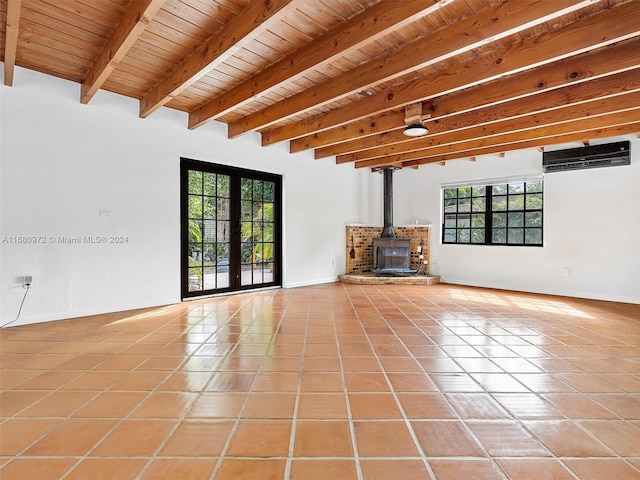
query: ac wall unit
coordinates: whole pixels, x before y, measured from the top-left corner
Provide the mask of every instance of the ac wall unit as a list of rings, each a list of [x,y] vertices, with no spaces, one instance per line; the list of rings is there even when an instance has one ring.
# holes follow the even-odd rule
[[[630,165],[630,141],[622,141],[613,143],[547,152],[543,152],[543,169],[544,173],[616,166],[626,165]]]

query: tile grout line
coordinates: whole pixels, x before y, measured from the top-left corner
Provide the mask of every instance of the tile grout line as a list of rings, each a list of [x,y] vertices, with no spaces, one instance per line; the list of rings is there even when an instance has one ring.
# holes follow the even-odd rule
[[[130,415],[134,412],[155,393],[157,392],[162,385],[172,374],[167,374],[165,380],[147,392],[147,394],[133,407],[132,407],[127,415],[122,417],[107,433],[94,443],[92,448],[84,454],[77,463],[67,471],[61,479],[62,480],[74,471],[84,459],[90,458],[91,453],[101,445],[109,435],[113,433],[116,429],[126,421],[131,419]],[[155,453],[148,457],[143,458],[149,458],[147,463],[138,474],[136,478],[139,478],[146,470],[155,457],[160,448],[164,445],[179,426],[180,421],[177,421],[175,426],[171,429],[164,441],[158,448]],[[158,352],[147,355],[148,359],[142,362],[137,366],[140,366],[150,358],[153,358]],[[176,373],[186,360],[184,360],[171,372]],[[163,328],[169,323],[173,323],[177,319],[172,319],[162,327],[158,327],[154,332],[161,328]],[[138,343],[149,335],[145,335],[136,341],[134,345]],[[176,317],[178,319],[190,312],[186,311]],[[123,377],[110,386],[112,387],[128,375],[123,375]],[[207,317],[205,316],[197,322],[200,323]],[[103,393],[110,392],[115,390],[103,390]],[[137,370],[129,371],[130,374]]]
[[[188,408],[184,409],[179,419],[177,419],[176,423],[153,453],[137,475],[135,479],[140,479],[148,470],[160,451],[169,441],[184,420],[195,403],[203,394],[207,386],[216,375],[215,373],[203,386],[191,403]],[[160,387],[174,374],[180,371],[180,368],[190,359],[194,357],[199,348],[207,344],[207,341],[213,337],[219,330],[225,327],[241,307],[241,305],[235,312],[228,317],[222,325],[218,325],[215,332],[211,333],[201,343],[200,347],[194,351],[176,367],[170,375],[152,391],[133,409],[129,413],[125,418],[129,418],[131,414],[137,410],[152,394],[158,392]],[[191,326],[189,330],[202,323],[206,319],[208,315],[204,315],[197,323]],[[194,309],[190,308],[177,318],[188,315],[190,311],[202,306],[200,303]],[[231,354],[233,349],[229,349],[224,358],[228,358]],[[230,303],[230,299],[225,299],[225,303]],[[221,364],[216,364],[217,367]]]
[[[101,445],[109,435],[110,435],[121,425],[126,421],[131,419],[130,415],[133,413],[155,393],[159,391],[159,389],[172,374],[168,374],[164,381],[160,383],[146,393],[146,394],[135,406],[130,409],[129,413],[121,418],[109,431],[93,444],[92,448],[87,451],[79,460],[76,464],[71,467],[59,480],[63,480],[68,476],[86,459],[91,457],[91,453]],[[174,433],[181,421],[177,421],[175,426],[171,429],[161,446],[157,450],[156,452],[149,457],[141,457],[149,459],[135,478],[139,478],[148,467],[159,450],[166,442],[170,436]],[[139,367],[151,358],[158,354],[156,353],[148,355],[146,360],[136,365]],[[186,358],[171,372],[176,373],[182,365],[186,362]],[[158,327],[154,332],[170,323],[174,323],[175,319],[171,319],[162,327]],[[124,375],[111,386],[112,387],[128,375]],[[181,314],[176,317],[178,319],[188,313],[188,311]],[[133,345],[137,344],[148,335],[137,340]],[[113,392],[115,390],[103,390],[102,393]],[[129,371],[129,375],[137,370]],[[197,322],[200,323],[205,317]]]
[[[457,416],[460,424],[485,454],[485,458],[489,459],[496,469],[503,475],[504,479],[508,479],[506,474],[489,453],[485,446],[471,429],[464,418],[463,419],[455,407],[436,383],[439,392],[445,403]],[[452,356],[445,350],[447,357],[462,369],[479,387],[483,389],[484,393],[488,393],[482,384],[475,379],[465,368],[456,361],[456,357]],[[418,362],[413,353],[407,348],[411,356],[421,368],[427,378],[430,379],[430,375],[420,362]],[[441,327],[445,328],[458,338],[461,336],[440,321],[442,320],[434,319]],[[468,343],[463,337],[462,339],[465,343],[480,353],[473,345]],[[429,335],[425,333],[425,337],[432,341]],[[417,327],[413,321],[407,317],[409,321]],[[404,342],[401,337],[398,336],[399,341]],[[389,299],[390,302],[395,305],[396,304]],[[486,358],[483,353],[482,358]],[[463,323],[468,324],[461,320]],[[394,329],[390,326],[393,331]]]
[[[355,430],[355,423],[353,418],[349,393],[346,381],[346,373],[344,369],[344,363],[340,346],[341,345],[335,317],[335,312],[333,308],[334,303],[331,295],[329,295],[332,315],[332,320],[335,334],[337,351],[341,372],[341,377],[342,383],[350,435],[351,437],[351,444],[353,451],[356,473],[358,480],[362,480],[364,479]],[[351,307],[355,314],[358,321],[360,321],[359,317],[352,303]]]
[[[365,334],[369,345],[386,381],[395,402],[403,418],[404,423],[411,437],[423,463],[431,479],[432,480],[436,480],[436,476],[421,446],[413,428],[409,421],[407,416],[398,398],[394,388],[389,378],[386,370],[382,364],[378,355],[372,343],[368,332],[363,328]],[[370,302],[381,317],[388,324],[373,301],[370,300],[369,295],[363,294],[368,298]],[[362,322],[356,310],[356,314],[362,325]]]
[[[470,428],[465,420],[459,414],[453,405],[449,401],[437,385],[436,385],[442,397],[450,409],[457,414],[461,425],[484,453],[486,459],[490,460],[493,465],[505,480],[509,480],[506,474],[489,453],[484,445]],[[408,419],[393,387],[386,374],[386,370],[382,369],[388,382],[397,404],[409,428],[411,434],[420,452],[422,452],[425,464],[428,465],[428,470],[435,480],[435,473],[432,469],[414,431],[412,426]],[[396,337],[405,347],[410,355],[423,371],[426,377],[430,378],[428,373],[420,363],[416,360],[414,355],[407,347],[402,338],[398,336],[394,329],[388,322],[382,313],[378,309],[374,302],[372,302],[382,317]],[[395,303],[388,298],[386,294],[382,294],[389,302],[395,306]],[[457,364],[455,357],[447,356]],[[412,320],[407,317],[408,320],[415,324]],[[487,393],[483,386],[479,385]],[[458,335],[452,332],[457,338]],[[425,337],[429,338],[429,336],[425,334]],[[438,319],[436,322],[441,323]],[[443,325],[447,329],[449,328]],[[462,369],[466,372],[466,369]]]
[[[267,358],[267,353],[265,353],[251,385],[244,400],[239,412],[227,437],[227,439],[221,451],[215,466],[210,476],[210,480],[214,480],[218,474],[222,466],[223,461],[227,458],[226,452],[228,451],[234,436],[242,419],[242,415],[247,406],[254,388],[257,383]],[[277,331],[283,323],[289,303],[282,313],[280,321],[276,330]],[[270,340],[269,345],[269,349],[273,344],[275,338],[275,334]],[[230,320],[235,316],[242,307],[241,307],[228,319]],[[271,303],[273,303],[273,298],[274,294],[270,294]],[[229,353],[229,357],[237,346],[237,344]],[[255,294],[250,297],[250,299],[254,299]],[[243,305],[243,306],[250,302],[248,300]]]
[[[294,404],[294,410],[292,420],[292,426],[290,434],[288,452],[285,465],[284,480],[289,480],[291,476],[292,465],[295,445],[295,439],[297,428],[297,420],[304,370],[305,355],[306,351],[309,327],[311,304],[309,301],[305,322],[304,335],[304,340],[300,359],[301,358],[298,371],[298,380],[296,390],[296,396]],[[285,320],[283,314],[282,324]],[[310,292],[309,297],[313,296]]]
[[[558,459],[556,455],[536,436],[525,426],[522,419],[516,417],[497,400],[493,397],[495,392],[488,391],[485,386],[480,384],[485,394],[486,394],[504,408],[506,412],[511,415],[511,419],[505,419],[505,421],[512,421],[522,427],[527,432],[542,446],[548,451],[552,458]],[[468,425],[468,419],[464,419],[458,414],[461,422],[467,432],[482,449],[487,455],[494,465],[503,475],[508,475],[499,464],[495,460],[494,456],[490,455],[487,449],[477,436]],[[528,391],[532,390],[527,386],[518,381],[518,379],[513,376],[512,372],[509,372],[499,365],[497,365],[501,370],[527,389]],[[457,362],[455,357],[449,357],[457,364],[461,367],[464,372],[469,373],[466,368],[465,368]],[[450,402],[448,398],[442,392],[450,408],[457,412],[455,408]],[[467,322],[461,319],[461,321],[467,325],[472,326]],[[563,467],[568,470],[566,466],[561,461],[560,463]],[[516,352],[515,353],[519,356],[515,358],[522,358],[521,355]],[[495,341],[491,335],[486,335],[490,338]],[[459,335],[452,331],[452,333],[458,337]],[[489,422],[493,420],[486,419],[485,422]],[[487,358],[484,353],[482,358]],[[446,328],[449,328],[445,325],[442,325]],[[478,382],[474,377],[474,381]]]

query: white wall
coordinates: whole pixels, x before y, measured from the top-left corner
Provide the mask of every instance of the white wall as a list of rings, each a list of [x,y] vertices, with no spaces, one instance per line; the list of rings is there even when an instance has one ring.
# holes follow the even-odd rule
[[[179,163],[180,156],[282,174],[284,178],[284,285],[288,287],[330,281],[344,271],[344,225],[370,216],[368,202],[354,191],[355,185],[368,184],[371,174],[348,165],[338,166],[331,160],[314,160],[310,151],[290,156],[287,142],[262,149],[257,133],[230,142],[224,125],[213,122],[192,132],[187,129],[187,114],[164,108],[145,119],[138,118],[138,101],[102,91],[87,105],[79,104],[80,86],[73,83],[17,68],[13,87],[0,87],[0,162],[0,236],[1,324],[14,320],[25,292],[18,279],[25,274],[35,276],[18,324],[22,324],[180,302]],[[128,237],[128,244],[60,244],[58,236],[119,235]],[[47,243],[17,244],[14,237],[41,236]],[[112,210],[112,217],[100,216],[100,210]]]
[[[100,91],[88,106],[79,104],[79,85],[18,68],[13,87],[0,87],[0,323],[14,320],[24,293],[18,277],[31,274],[35,278],[17,325],[178,302],[180,298],[179,273],[179,160],[180,156],[282,174],[284,178],[284,287],[290,287],[331,281],[345,269],[345,223],[382,224],[382,176],[327,160],[314,160],[310,152],[289,155],[287,143],[261,148],[256,133],[229,142],[224,125],[214,122],[194,131],[187,130],[187,114],[163,108],[146,119],[138,119],[138,101]],[[510,152],[502,160],[496,156],[479,157],[476,163],[463,160],[394,172],[395,224],[432,223],[432,268],[445,282],[640,303],[640,140],[627,136],[632,142],[632,166],[553,174],[545,176],[544,248],[440,245],[440,183],[541,173],[540,153],[534,150]],[[56,237],[80,235],[125,235],[130,241],[122,245],[60,244]],[[47,244],[15,244],[13,237],[43,236]],[[100,217],[100,210],[112,210],[112,217]],[[564,267],[570,268],[570,277],[561,275]]]
[[[445,167],[436,164],[421,166],[418,172],[409,169],[396,172],[394,180],[395,216],[396,223],[411,223],[416,219],[433,224],[431,243],[432,272],[441,275],[443,282],[636,303],[640,303],[640,141],[634,135],[615,139],[600,140],[592,144],[624,139],[631,140],[632,164],[628,166],[547,174],[544,178],[544,244],[543,248],[494,246],[441,245],[441,183],[542,174],[541,153],[534,149],[510,152],[503,158],[492,156],[479,157],[475,163],[464,160],[448,161]],[[583,144],[570,144],[561,148],[577,147]],[[569,268],[569,276],[562,275],[565,268]]]

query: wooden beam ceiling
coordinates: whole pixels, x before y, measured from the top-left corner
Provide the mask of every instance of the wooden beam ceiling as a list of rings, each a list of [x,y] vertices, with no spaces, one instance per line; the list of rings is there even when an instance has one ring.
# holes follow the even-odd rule
[[[383,155],[375,157],[355,157],[348,155],[336,157],[338,163],[356,161],[356,167],[372,167],[385,165],[390,158],[394,162],[402,162],[445,153],[462,152],[491,145],[506,145],[536,138],[542,138],[559,133],[566,133],[610,127],[635,122],[640,116],[640,103],[628,104],[626,99],[615,97],[618,101],[615,106],[609,106],[613,99],[592,101],[591,110],[583,110],[581,105],[568,107],[556,111],[530,115],[519,119],[519,121],[510,121],[507,129],[499,128],[474,127],[473,131],[464,136],[456,132],[435,137],[421,147],[410,150],[388,147]],[[630,101],[640,102],[640,93],[635,93]]]
[[[156,86],[143,97],[140,102],[140,117],[146,117],[165,104],[218,65],[229,59],[232,55],[251,42],[255,40],[258,35],[279,21],[293,8],[298,4],[302,4],[304,0],[261,0],[253,2],[239,14],[233,17],[220,31],[213,35]]]
[[[640,118],[640,0],[288,0],[67,0],[43,1],[6,0],[0,3],[0,15],[6,18],[0,40],[5,86],[14,83],[14,66],[36,70],[79,83],[81,103],[88,103],[100,88],[140,100],[140,116],[145,118],[164,105],[188,113],[187,127],[193,129],[213,121],[226,123],[230,138],[257,131],[264,147],[288,140],[291,153],[313,150],[315,158],[361,168],[388,165],[416,168],[427,163],[443,164],[457,158],[476,159],[480,154],[499,156],[517,148],[540,148],[558,142],[585,142],[605,136],[637,133]],[[408,121],[423,123],[430,132],[422,138],[407,138],[402,132]],[[409,119],[406,106],[414,106]]]
[[[560,29],[527,39],[470,61],[440,70],[434,75],[416,80],[386,89],[383,93],[362,99],[356,103],[336,108],[324,114],[282,127],[276,131],[265,133],[270,135],[270,144],[325,130],[400,107],[417,99],[426,100],[518,73],[538,66],[560,61],[587,51],[635,37],[640,36],[640,31],[636,18],[640,18],[640,2],[632,2],[578,21]],[[602,31],[603,35],[593,35],[594,30]]]
[[[613,48],[600,49],[581,54],[566,60],[529,70],[437,98],[424,104],[424,112],[433,115],[428,121],[429,128],[436,132],[438,123],[445,122],[448,116],[469,112],[486,106],[497,105],[516,99],[525,98],[565,86],[576,86],[580,83],[634,69],[640,67],[640,60],[635,53],[640,50],[640,40],[632,39]],[[364,138],[404,127],[400,119],[402,112],[389,112],[381,115],[295,139],[290,142],[291,153],[316,147],[316,158],[359,150],[358,145],[370,146]],[[320,147],[336,145],[334,151]],[[533,108],[537,107],[537,102],[540,97],[536,96],[534,101]],[[264,132],[263,138],[270,133]],[[385,142],[378,142],[377,147]]]
[[[574,142],[579,142],[586,137],[593,139],[598,139],[631,134],[637,131],[640,127],[640,122],[636,121],[630,123],[605,127],[599,127],[592,129],[587,128],[574,132],[565,133],[561,132],[555,132],[551,133],[547,136],[542,136],[529,140],[524,140],[510,144],[507,149],[505,145],[489,146],[466,151],[440,155],[407,161],[398,161],[394,162],[403,168],[410,167],[432,163],[437,163],[464,158],[471,155],[484,155],[501,153],[507,150],[514,150],[530,148],[542,149],[546,145],[550,145]],[[394,159],[389,159],[390,163]]]
[[[261,96],[270,91],[277,85],[293,81],[314,69],[320,64],[325,64],[342,56],[349,54],[365,44],[375,41],[402,25],[434,12],[448,4],[451,0],[430,4],[422,0],[386,0],[342,23],[315,41],[296,51],[205,104],[189,115],[189,128],[195,128],[232,110],[245,104],[249,99]]]
[[[495,7],[481,12],[474,16],[456,23],[425,38],[409,44],[381,58],[351,70],[337,77],[280,101],[260,111],[229,124],[229,137],[233,138],[237,135],[269,126],[276,122],[354,94],[373,85],[393,80],[413,71],[453,57],[560,16],[588,5],[589,0],[520,0],[516,2],[502,3]]]
[[[490,87],[481,87],[472,95],[478,99],[478,108],[461,114],[442,117],[435,121],[427,123],[429,134],[426,138],[411,140],[397,130],[316,150],[316,158],[338,155],[338,163],[349,161],[380,156],[380,152],[389,149],[408,151],[420,149],[423,144],[439,141],[441,134],[451,135],[455,132],[460,136],[468,138],[479,128],[488,131],[487,125],[492,124],[495,130],[504,131],[513,131],[519,118],[548,112],[550,117],[560,120],[565,111],[562,107],[574,106],[579,113],[581,108],[588,115],[588,106],[593,99],[602,100],[620,95],[620,99],[612,99],[610,103],[605,102],[603,108],[616,109],[618,101],[627,106],[631,98],[621,95],[640,90],[640,73],[635,69],[613,75],[549,90],[536,94],[534,98],[527,96],[487,106],[481,105],[484,93],[489,93]],[[463,95],[456,93],[455,98]]]
[[[81,87],[81,103],[87,104],[104,83],[138,39],[146,27],[166,0],[139,0],[131,3],[123,18],[119,23],[115,31],[99,54],[83,81]]]

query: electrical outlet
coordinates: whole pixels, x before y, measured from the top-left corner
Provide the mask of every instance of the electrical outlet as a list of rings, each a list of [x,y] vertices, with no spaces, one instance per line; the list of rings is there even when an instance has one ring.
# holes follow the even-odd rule
[[[563,267],[562,270],[562,276],[569,277],[571,273],[570,268],[568,267]]]
[[[26,275],[22,277],[23,288],[32,287],[33,285],[33,276],[29,275]]]

